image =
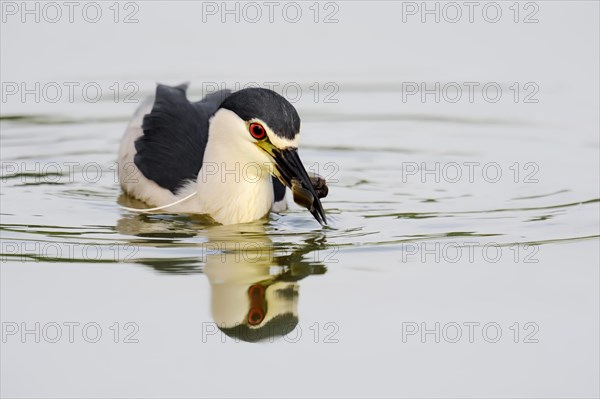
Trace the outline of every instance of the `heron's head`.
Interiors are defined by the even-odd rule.
[[[227,134],[228,143],[233,151],[243,151],[245,162],[254,162],[278,178],[283,184],[292,189],[295,202],[307,208],[319,223],[326,224],[325,214],[319,198],[298,154],[298,147],[300,128],[300,119],[296,110],[284,97],[271,90],[262,88],[247,88],[234,93],[226,98],[211,120],[211,127]]]

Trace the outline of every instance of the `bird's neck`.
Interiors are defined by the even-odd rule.
[[[271,176],[263,162],[258,162],[254,159],[249,158],[247,149],[228,136],[227,132],[212,129],[209,134],[209,138],[204,154],[203,165],[197,179],[197,186],[198,194],[195,199],[201,202],[201,208],[218,222],[224,224],[245,223],[259,219],[267,215],[273,204],[274,196]]]

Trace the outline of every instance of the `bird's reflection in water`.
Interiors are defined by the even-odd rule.
[[[117,229],[120,233],[140,237],[153,237],[152,241],[131,240],[135,245],[146,246],[156,245],[156,239],[164,239],[172,242],[185,237],[204,236],[208,241],[193,245],[200,250],[200,259],[181,258],[175,259],[141,259],[137,261],[165,273],[203,273],[208,277],[211,288],[211,309],[213,320],[223,333],[233,338],[249,342],[272,341],[276,337],[292,332],[299,322],[298,312],[299,280],[311,275],[326,273],[326,268],[319,258],[326,246],[324,233],[314,232],[305,236],[302,244],[275,244],[266,232],[264,221],[239,225],[207,225],[200,219],[193,220],[185,216],[151,215],[134,215],[118,221]],[[177,228],[178,223],[187,224],[187,229]]]

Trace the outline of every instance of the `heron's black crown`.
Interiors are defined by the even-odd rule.
[[[263,88],[246,88],[231,94],[223,102],[220,107],[231,111],[235,113],[241,118],[246,121],[256,118],[265,122],[277,135],[289,140],[293,140],[300,130],[300,119],[296,110],[284,97],[271,90]]]

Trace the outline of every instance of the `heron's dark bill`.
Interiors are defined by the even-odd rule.
[[[324,225],[327,224],[325,214],[321,202],[305,169],[299,157],[297,148],[288,148],[284,150],[273,148],[272,153],[278,171],[280,176],[278,176],[279,180],[291,189],[296,203],[308,209],[318,222]]]

